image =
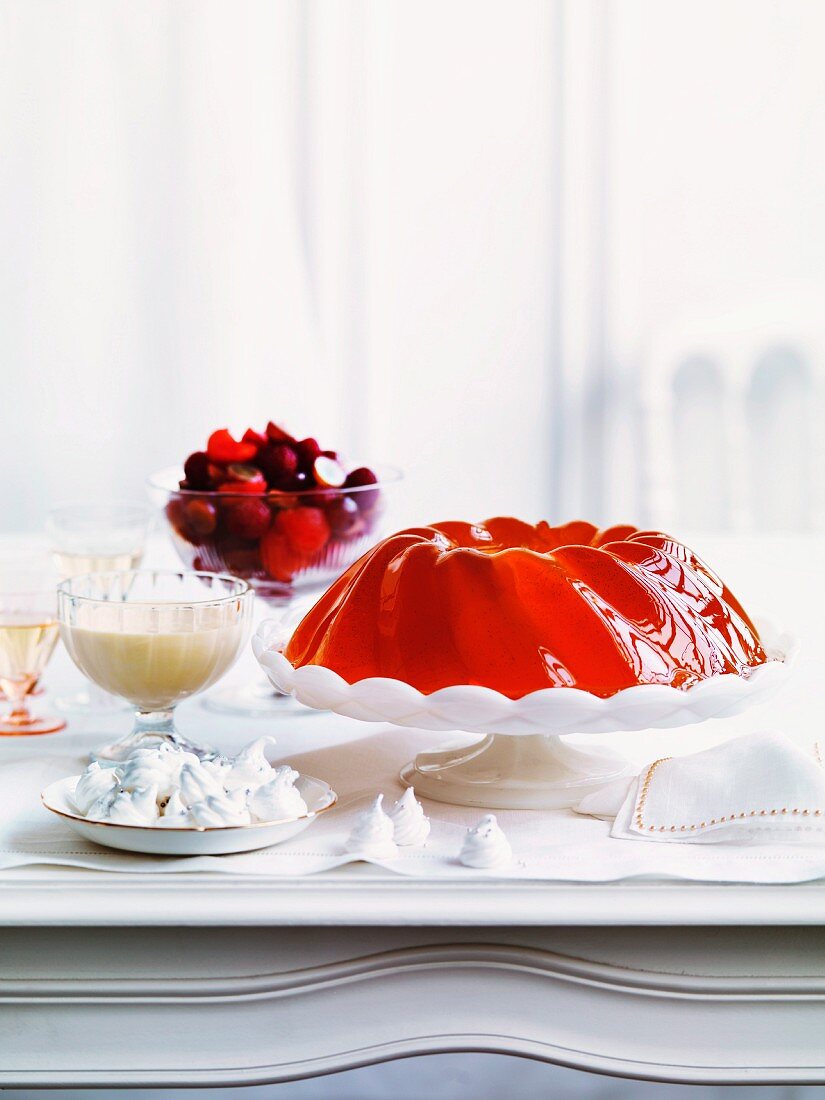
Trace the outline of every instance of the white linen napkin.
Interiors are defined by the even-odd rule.
[[[678,843],[754,843],[823,842],[825,838],[825,770],[817,743],[813,743],[808,752],[780,733],[766,732],[742,736],[710,749],[690,755],[653,761],[631,780],[622,779],[585,798],[575,809],[578,813],[613,821],[612,838]]]

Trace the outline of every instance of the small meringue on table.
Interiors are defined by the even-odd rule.
[[[495,815],[489,814],[481,818],[479,822],[467,831],[459,857],[460,862],[466,866],[474,868],[492,868],[508,862],[512,859],[512,849],[503,831],[498,825]]]
[[[392,820],[382,809],[383,794],[379,794],[370,807],[360,814],[348,839],[347,850],[351,853],[376,858],[388,858],[397,855],[397,847],[394,840],[394,828]]]
[[[426,816],[420,803],[416,800],[414,789],[410,786],[387,814],[393,823],[395,843],[400,846],[411,846],[421,844],[426,840],[429,835],[431,827],[430,821]]]

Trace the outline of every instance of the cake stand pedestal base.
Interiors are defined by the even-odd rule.
[[[572,806],[588,794],[613,780],[632,774],[633,768],[618,753],[601,748],[590,750],[568,744],[559,736],[490,734],[473,744],[421,753],[401,770],[400,777],[407,786],[413,786],[418,794],[440,802],[494,809],[554,809]]]

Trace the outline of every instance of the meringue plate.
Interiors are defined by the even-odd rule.
[[[64,819],[73,830],[85,839],[107,847],[154,855],[189,856],[218,855],[250,851],[282,843],[306,829],[318,815],[331,808],[337,802],[337,795],[326,783],[309,775],[301,774],[295,784],[309,808],[308,814],[296,819],[273,822],[258,822],[247,825],[208,828],[198,827],[177,828],[118,824],[88,819],[77,813],[71,797],[80,776],[70,776],[51,784],[41,793],[41,801],[46,808]]]

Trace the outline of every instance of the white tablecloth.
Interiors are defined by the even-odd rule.
[[[194,700],[180,708],[179,723],[185,733],[232,752],[254,737],[269,732],[278,738],[276,755],[329,782],[341,796],[340,804],[292,842],[259,853],[185,860],[118,853],[84,842],[39,805],[39,790],[53,779],[80,771],[90,747],[130,727],[129,715],[89,722],[74,720],[66,732],[38,738],[0,739],[0,868],[38,863],[136,871],[218,870],[239,873],[292,875],[317,872],[345,861],[344,844],[355,815],[379,789],[390,803],[401,791],[397,769],[419,750],[446,741],[444,735],[362,724],[332,715],[315,715],[272,722],[216,717]],[[771,726],[806,741],[821,733],[824,717],[819,665],[825,654],[820,622],[825,592],[825,543],[820,539],[700,540],[692,540],[747,604],[800,635],[803,648],[792,684],[781,696],[755,712],[679,730],[604,737],[640,765],[661,756],[701,749],[736,734]],[[501,812],[497,815],[515,850],[512,865],[494,872],[498,876],[591,882],[646,876],[712,881],[763,882],[799,882],[825,876],[825,845],[737,848],[647,844],[609,838],[609,824],[567,812]],[[427,848],[404,850],[382,865],[406,875],[465,876],[492,874],[463,868],[455,860],[465,828],[477,820],[481,812],[424,802],[434,826]],[[80,681],[62,650],[50,666],[45,683],[51,692]],[[250,653],[230,676],[236,681],[249,677],[257,669]]]

